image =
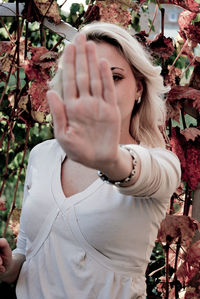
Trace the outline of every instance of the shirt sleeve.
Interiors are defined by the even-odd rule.
[[[13,251],[12,250],[13,254],[19,253],[25,255],[26,251],[26,246],[27,240],[26,235],[23,228],[22,223],[20,220],[20,224],[19,233],[17,237],[17,246]],[[32,151],[29,156],[28,167],[27,165],[26,176],[24,186],[24,192],[22,204],[22,209],[28,194],[29,187],[31,184],[31,169]]]
[[[180,162],[175,154],[168,150],[160,148],[149,148],[138,145],[126,145],[125,147],[131,148],[135,152],[137,159],[141,160],[141,171],[138,180],[133,185],[126,187],[117,187],[120,193],[127,195],[137,196],[142,197],[148,197],[155,198],[159,200],[168,200],[175,191],[178,186],[179,186],[181,178],[181,173]]]

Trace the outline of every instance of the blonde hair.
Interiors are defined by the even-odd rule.
[[[140,103],[135,105],[133,109],[133,114],[130,125],[130,133],[135,140],[144,145],[152,147],[165,147],[165,142],[159,128],[165,126],[165,103],[161,96],[169,90],[165,86],[164,88],[162,75],[160,75],[161,67],[153,65],[150,56],[140,43],[125,30],[118,26],[113,24],[100,22],[95,22],[82,27],[80,31],[85,33],[87,40],[92,40],[96,42],[105,42],[111,44],[117,48],[130,65],[137,81],[141,81],[143,85],[143,91]],[[49,85],[54,89],[62,96],[62,90],[60,76],[61,76],[60,71],[62,68],[62,64],[58,69],[57,73]]]

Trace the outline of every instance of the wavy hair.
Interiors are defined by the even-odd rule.
[[[157,66],[154,66],[150,55],[138,41],[125,30],[118,26],[113,24],[101,22],[94,22],[81,28],[80,32],[85,33],[87,40],[92,40],[97,43],[102,42],[108,43],[116,47],[121,54],[128,62],[136,79],[142,82],[143,90],[140,103],[134,106],[129,130],[132,137],[139,143],[151,147],[165,147],[165,142],[162,134],[159,128],[165,126],[165,118],[166,110],[165,106],[164,95],[169,89],[163,85],[163,79],[161,75],[161,67]],[[56,90],[62,96],[62,90],[60,76],[61,76],[60,71],[62,68],[62,63],[60,60],[60,66],[58,69],[57,73],[50,83],[50,87]]]

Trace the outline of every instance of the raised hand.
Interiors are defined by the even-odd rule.
[[[95,43],[91,41],[86,41],[84,34],[77,34],[73,43],[67,46],[64,52],[64,62],[62,74],[63,101],[55,91],[51,90],[47,94],[54,123],[54,130],[55,136],[69,158],[91,168],[102,169],[102,165],[112,164],[117,159],[120,134],[120,126],[121,118],[116,99],[115,88],[110,67],[107,61],[103,59],[98,61],[95,48]]]

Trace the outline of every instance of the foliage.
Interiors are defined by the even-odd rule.
[[[194,234],[199,228],[199,223],[191,218],[191,207],[193,192],[200,182],[200,126],[198,117],[200,110],[200,58],[195,54],[200,42],[200,9],[199,0],[163,0],[157,1],[107,0],[85,1],[88,6],[86,12],[82,4],[73,3],[68,16],[64,15],[55,0],[32,0],[26,2],[23,17],[0,17],[2,27],[0,31],[0,61],[1,65],[0,76],[0,167],[1,171],[0,192],[0,212],[1,222],[0,227],[1,235],[7,238],[12,248],[14,248],[19,226],[19,218],[23,192],[23,186],[29,151],[38,143],[53,136],[47,101],[45,95],[48,88],[48,81],[56,71],[58,57],[63,48],[63,39],[43,26],[44,17],[58,25],[62,19],[77,28],[87,23],[95,20],[111,22],[133,29],[137,32],[135,36],[152,54],[155,63],[162,67],[162,74],[166,85],[170,85],[171,89],[166,98],[168,111],[165,137],[169,148],[177,154],[181,162],[183,183],[174,194],[171,199],[168,215],[162,222],[157,241],[146,273],[148,298],[178,298],[183,294],[184,298],[199,298],[200,265],[199,242],[192,244]],[[165,11],[161,4],[179,5],[184,9],[178,18],[180,39],[173,40],[164,36],[164,17]],[[141,31],[140,17],[144,12],[148,12],[148,8],[152,1],[156,3],[155,16],[160,9],[162,17],[161,32],[151,40],[149,35],[154,28],[154,18],[149,20],[149,32]],[[20,1],[16,1],[16,10]],[[195,118],[190,116],[191,112]]]

